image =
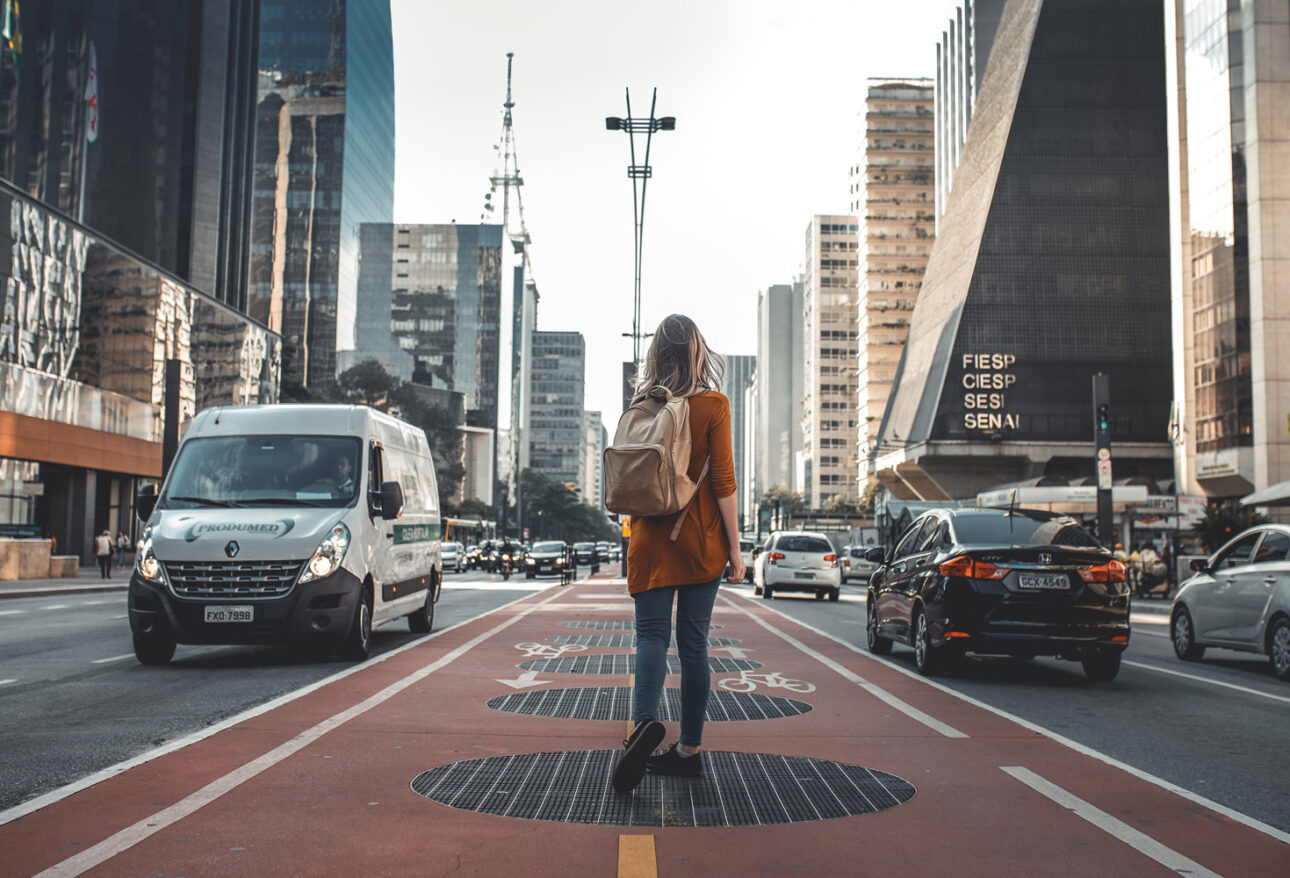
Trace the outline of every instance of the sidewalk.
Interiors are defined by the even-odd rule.
[[[0,599],[66,594],[87,593],[110,591],[123,591],[127,589],[132,567],[113,570],[111,579],[102,579],[97,567],[81,567],[79,577],[14,580],[0,582]]]
[[[621,580],[600,577],[544,590],[361,665],[295,697],[234,718],[181,748],[164,748],[125,772],[107,771],[95,785],[6,815],[0,834],[8,874],[111,875],[167,874],[452,875],[887,875],[947,871],[957,875],[1238,875],[1290,874],[1290,838],[1077,750],[786,618],[738,592],[722,591],[714,611],[710,660],[713,670],[702,780],[648,775],[632,795],[614,795],[608,781],[629,719],[632,606]],[[662,711],[670,742],[676,739],[677,678],[669,676]],[[186,669],[173,665],[155,672],[178,686]]]

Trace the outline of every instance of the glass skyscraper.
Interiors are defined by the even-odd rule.
[[[337,371],[337,352],[355,349],[360,224],[393,221],[394,127],[393,49],[389,0],[283,0],[261,4],[253,206],[253,237],[249,285],[249,312],[283,334],[288,349],[283,380],[308,385],[332,380]]]

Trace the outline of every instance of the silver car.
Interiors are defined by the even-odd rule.
[[[1171,637],[1176,655],[1184,661],[1198,661],[1210,646],[1268,655],[1273,671],[1280,680],[1290,681],[1290,526],[1270,524],[1253,527],[1238,535],[1207,560],[1191,562],[1196,574],[1185,582],[1175,598],[1171,616]]]
[[[839,557],[825,535],[820,533],[793,531],[776,531],[771,534],[765,547],[758,553],[753,572],[754,593],[768,599],[781,592],[802,591],[814,593],[817,599],[840,600],[841,570]]]

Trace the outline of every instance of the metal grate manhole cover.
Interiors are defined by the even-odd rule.
[[[628,721],[632,718],[632,689],[624,687],[590,687],[518,692],[488,700],[487,706],[495,710],[530,715],[575,719]],[[714,690],[710,693],[705,719],[710,722],[772,719],[800,715],[812,710],[811,704],[777,696]],[[680,688],[665,688],[660,703],[660,722],[680,721]]]
[[[425,771],[412,780],[412,790],[428,799],[463,810],[519,818],[572,823],[643,826],[738,826],[794,823],[862,815],[904,804],[916,794],[913,785],[898,776],[866,767],[816,759],[763,754],[704,751],[705,777],[690,779],[648,774],[631,795],[614,794],[610,781],[620,750],[594,750],[521,754],[457,762]]]
[[[589,646],[608,647],[634,647],[636,643],[636,634],[582,634],[580,635],[563,635],[548,637],[547,642],[565,643]],[[708,638],[708,646],[727,646],[740,644],[741,640],[728,638]],[[675,646],[674,638],[670,645]]]
[[[602,654],[571,656],[525,662],[519,666],[526,670],[533,670],[543,673],[564,673],[610,675],[624,675],[634,672],[633,656],[625,654]],[[760,668],[761,664],[753,661],[710,656],[708,662],[712,673],[735,672]],[[678,656],[668,655],[667,660],[668,674],[680,673],[680,663]]]
[[[578,620],[561,622],[564,627],[601,630],[618,630],[635,631],[635,620]],[[708,629],[713,630],[723,628],[721,624],[710,624]]]

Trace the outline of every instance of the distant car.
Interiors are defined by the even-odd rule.
[[[540,575],[561,575],[565,566],[566,544],[562,541],[540,541],[534,543],[525,560],[525,566],[526,578],[533,579]]]
[[[465,558],[465,551],[463,545],[457,542],[443,542],[441,550],[442,565],[445,572],[461,572],[464,568]]]
[[[826,537],[821,533],[794,531],[777,531],[772,533],[763,550],[758,553],[754,568],[754,593],[771,600],[776,593],[793,591],[814,593],[817,599],[827,598],[833,602],[840,599],[841,571],[838,555]]]
[[[576,563],[589,565],[596,563],[597,558],[596,549],[596,544],[593,542],[575,542],[573,545]]]
[[[1171,614],[1171,637],[1176,655],[1184,661],[1199,661],[1209,646],[1268,655],[1273,673],[1281,680],[1290,682],[1290,526],[1270,524],[1257,526],[1239,534],[1208,559],[1191,562],[1196,575],[1184,582],[1175,598]]]
[[[870,550],[868,560],[883,562],[870,581],[867,598],[867,639],[870,652],[887,655],[896,641],[912,646],[918,672],[931,675],[966,652],[1009,655],[1025,659],[1044,654],[1081,662],[1088,679],[1104,683],[1116,677],[1129,637],[1129,591],[1125,565],[1104,548],[1073,518],[1048,512],[1019,509],[937,509],[926,512],[907,527],[885,559],[881,550]]]
[[[867,583],[872,575],[878,568],[878,564],[867,559],[866,554],[869,547],[848,545],[844,547],[841,554],[843,562],[842,574],[844,583],[854,582]]]

